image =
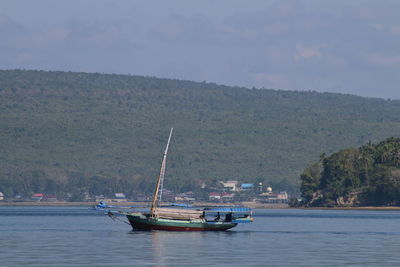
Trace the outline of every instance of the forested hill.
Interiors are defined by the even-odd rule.
[[[400,138],[389,138],[376,144],[369,143],[358,148],[347,148],[326,157],[321,157],[320,162],[308,166],[300,176],[302,181],[301,188],[304,206],[388,206],[400,204]]]
[[[9,194],[28,194],[32,192],[88,191],[92,193],[121,191],[129,195],[151,190],[158,173],[163,150],[171,127],[175,128],[167,169],[166,187],[176,191],[196,190],[204,181],[208,187],[218,180],[235,179],[245,182],[263,182],[279,190],[295,190],[299,187],[298,178],[307,163],[318,160],[321,153],[330,153],[344,147],[355,146],[400,134],[400,102],[329,93],[303,92],[251,89],[223,86],[214,84],[148,77],[87,73],[4,70],[0,72],[0,190]]]

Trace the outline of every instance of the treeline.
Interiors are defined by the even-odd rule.
[[[373,144],[369,143],[358,148],[350,148],[342,150],[329,156],[321,155],[320,161],[311,165],[300,175],[301,183],[301,192],[304,206],[325,206],[329,207],[338,206],[387,206],[400,205],[400,138],[389,138],[377,144]]]
[[[357,146],[372,141],[380,140],[400,134],[400,101],[366,98],[348,95],[310,92],[296,92],[224,86],[205,82],[195,82],[148,77],[110,74],[8,70],[0,70],[0,191],[21,192],[25,195],[29,192],[62,190],[71,191],[76,185],[72,181],[75,173],[86,182],[96,181],[91,177],[103,177],[121,185],[128,195],[130,191],[151,193],[153,184],[159,171],[163,151],[170,127],[175,128],[167,165],[166,188],[179,192],[192,190],[204,184],[209,188],[218,180],[237,180],[244,183],[262,183],[273,187],[274,191],[298,191],[299,185],[298,177],[306,164],[317,160],[322,152],[332,153],[343,147]],[[40,188],[30,182],[35,179],[41,179]]]
[[[114,198],[116,193],[124,193],[130,199],[135,199],[139,196],[150,196],[154,189],[155,185],[156,177],[145,179],[141,176],[137,177],[124,178],[116,177],[107,177],[100,175],[88,176],[82,173],[73,172],[66,174],[63,180],[51,178],[47,177],[47,173],[39,170],[29,170],[31,171],[19,172],[18,175],[2,176],[0,180],[0,192],[4,193],[8,199],[17,197],[28,198],[36,193],[42,193],[54,196],[61,200],[62,199],[73,201],[83,201],[87,196],[91,198],[102,195],[107,198]],[[198,196],[208,197],[207,193],[221,186],[216,179],[209,181],[207,188],[201,188],[202,180],[191,180],[180,181],[172,178],[172,181],[166,182],[168,188],[177,193],[182,192],[192,191]]]
[[[110,198],[115,197],[115,193],[124,192],[128,197],[132,197],[140,192],[147,192],[148,188],[151,184],[137,183],[133,180],[125,179],[121,179],[99,176],[94,176],[88,177],[82,174],[76,173],[71,173],[68,175],[66,180],[62,181],[46,177],[46,173],[41,171],[33,171],[31,172],[21,173],[17,176],[2,177],[0,180],[0,187],[2,191],[8,199],[12,199],[18,196],[29,199],[34,193],[42,193],[54,196],[61,200],[62,199],[73,201],[80,201],[85,200],[86,197],[93,197],[101,195]]]

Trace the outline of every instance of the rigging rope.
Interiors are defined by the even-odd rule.
[[[130,223],[124,220],[120,219],[117,215],[110,211],[108,211],[107,214],[113,221],[119,221],[127,224],[130,225]]]

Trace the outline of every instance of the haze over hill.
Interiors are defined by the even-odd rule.
[[[298,187],[298,176],[307,164],[318,159],[321,153],[330,153],[344,147],[356,146],[391,136],[398,136],[400,132],[400,102],[331,93],[301,92],[250,89],[178,80],[109,74],[10,70],[1,70],[0,75],[0,103],[2,111],[0,117],[0,185],[13,189],[13,193],[27,193],[40,190],[74,190],[62,186],[73,180],[77,182],[71,187],[79,187],[79,178],[108,183],[109,191],[122,190],[130,194],[151,190],[158,172],[162,154],[170,127],[175,128],[167,170],[166,187],[178,191],[197,189],[203,181],[210,186],[220,179],[237,179],[244,182],[263,182],[278,189],[296,191]],[[19,181],[15,186],[11,181]]]
[[[350,1],[346,0],[254,0],[250,2],[241,0],[204,0],[200,1],[174,0],[165,1],[161,0],[145,1],[125,0],[113,1],[107,0],[59,1],[39,0],[2,0],[0,4],[0,69],[33,69],[131,74],[200,81],[208,81],[235,86],[297,90],[308,90],[347,93],[365,96],[400,99],[399,85],[400,81],[400,1],[390,0],[373,1],[369,0]]]

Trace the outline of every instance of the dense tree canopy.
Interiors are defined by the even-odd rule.
[[[310,206],[343,206],[366,205],[380,206],[387,205],[400,205],[400,138],[391,138],[374,145],[370,143],[358,148],[351,148],[342,150],[333,154],[328,157],[323,157],[320,162],[310,166],[300,175],[301,183],[301,191],[303,198],[304,204]]]

